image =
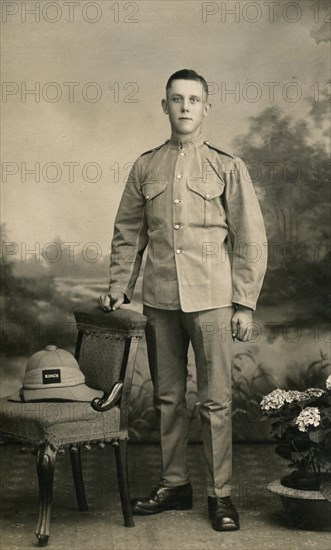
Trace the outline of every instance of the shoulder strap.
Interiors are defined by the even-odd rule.
[[[217,147],[211,144],[207,141],[204,141],[204,145],[205,144],[210,148],[214,150],[215,150],[220,153],[228,156],[232,158],[233,158],[236,156],[233,154],[220,149]]]
[[[141,154],[141,156],[143,156],[150,153],[158,150],[163,147],[166,143],[168,143],[169,140],[166,140],[166,142],[157,147],[156,147]]]

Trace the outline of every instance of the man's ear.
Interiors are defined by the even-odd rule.
[[[212,106],[211,104],[206,102],[204,105],[204,116],[208,116],[210,110]]]
[[[166,99],[162,99],[161,103],[163,111],[167,116],[169,114],[168,107],[168,103]]]

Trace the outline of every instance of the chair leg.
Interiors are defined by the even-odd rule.
[[[53,489],[54,467],[55,469],[56,451],[47,443],[40,445],[37,452],[36,463],[39,487],[39,517],[36,532],[39,546],[46,546],[50,535],[50,523]]]
[[[81,462],[80,446],[70,445],[70,453],[71,465],[73,477],[75,488],[76,498],[78,506],[79,511],[88,511],[88,506],[85,493]]]
[[[126,527],[133,527],[134,523],[130,501],[129,487],[128,485],[127,462],[127,439],[123,440],[120,440],[114,444],[118,483],[121,501],[124,523]]]

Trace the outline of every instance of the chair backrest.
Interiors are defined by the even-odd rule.
[[[115,382],[124,381],[125,372],[130,350],[131,341],[143,337],[146,323],[146,317],[138,312],[126,309],[121,309],[107,313],[94,305],[80,308],[74,312],[79,333],[77,339],[75,356],[85,377],[86,384],[91,387],[108,393]]]

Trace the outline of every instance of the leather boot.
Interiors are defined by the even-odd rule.
[[[237,530],[240,528],[239,521],[239,515],[234,506],[229,496],[225,497],[208,497],[208,509],[212,527],[217,531],[228,531]]]
[[[191,483],[174,487],[166,487],[161,485],[154,489],[148,497],[144,498],[131,499],[132,512],[136,515],[150,515],[159,513],[168,510],[186,510],[192,508],[192,490]]]

